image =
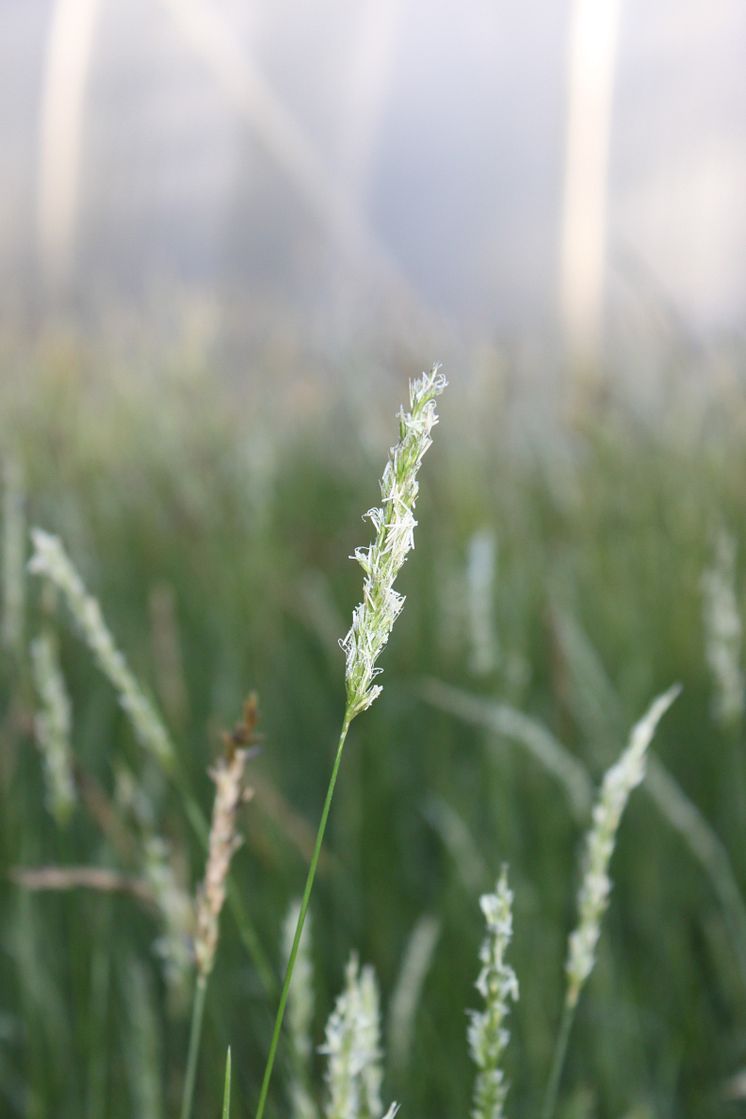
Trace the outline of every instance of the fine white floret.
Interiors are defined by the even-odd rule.
[[[72,752],[70,741],[72,721],[71,705],[60,666],[55,642],[50,634],[45,633],[31,643],[31,663],[33,680],[39,699],[39,707],[34,720],[35,737],[43,760],[45,777],[47,806],[59,825],[67,824],[76,800]]]
[[[415,516],[414,511],[419,488],[417,474],[424,455],[432,443],[431,432],[437,421],[436,398],[448,384],[437,366],[410,384],[410,412],[400,411],[400,440],[392,449],[380,484],[382,504],[365,514],[375,528],[375,538],[369,546],[357,548],[353,556],[365,572],[363,600],[354,611],[350,630],[340,642],[346,656],[347,712],[349,720],[370,706],[381,692],[381,687],[372,682],[381,671],[376,662],[388,639],[405,600],[394,588],[394,582],[414,543]]]
[[[324,1043],[320,1051],[327,1056],[327,1077],[328,1099],[324,1114],[327,1119],[378,1119],[382,1110],[380,1095],[381,1081],[380,1017],[378,987],[372,968],[366,967],[360,972],[357,957],[353,955],[346,968],[345,989],[339,997],[327,1024]]]
[[[172,765],[174,753],[170,739],[152,703],[145,694],[132,673],[123,655],[117,648],[104,620],[99,604],[87,591],[58,537],[39,529],[35,529],[31,532],[34,552],[28,566],[31,572],[47,579],[65,596],[68,606],[99,666],[119,695],[121,705],[129,717],[140,743],[168,768]]]
[[[660,720],[682,690],[678,684],[654,700],[647,712],[632,730],[628,745],[618,760],[606,773],[593,812],[592,825],[586,839],[582,880],[578,897],[579,921],[569,940],[566,972],[568,981],[567,1002],[572,1008],[576,1005],[582,988],[594,966],[602,919],[608,904],[612,884],[608,872],[622,815],[632,792],[644,779],[647,751]]]
[[[504,1104],[508,1089],[502,1067],[502,1058],[509,1039],[509,1033],[505,1026],[511,1001],[517,1001],[519,992],[517,977],[505,958],[512,935],[512,893],[507,884],[507,871],[503,869],[494,893],[483,895],[479,902],[485,918],[487,931],[480,950],[481,970],[475,985],[484,1001],[484,1010],[470,1013],[468,1036],[470,1052],[478,1071],[475,1083],[471,1119],[502,1119]]]

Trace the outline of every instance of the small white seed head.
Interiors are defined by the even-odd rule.
[[[514,971],[506,961],[506,953],[512,937],[512,894],[507,881],[507,873],[504,868],[494,893],[482,895],[480,904],[486,923],[486,935],[481,947],[479,956],[482,966],[475,985],[484,1002],[484,1010],[470,1012],[468,1039],[471,1056],[478,1070],[475,1082],[471,1119],[502,1119],[508,1088],[502,1066],[503,1055],[509,1040],[509,1033],[505,1025],[512,1001],[517,1001],[519,994],[518,982]]]
[[[633,727],[628,745],[618,760],[606,773],[592,815],[592,824],[586,839],[583,867],[583,875],[578,897],[578,924],[569,939],[566,973],[568,981],[567,1000],[571,1007],[577,1003],[581,990],[594,966],[602,919],[608,904],[612,884],[608,873],[622,815],[633,790],[644,779],[647,751],[660,720],[679,694],[680,686],[676,685],[656,698],[642,719]]]
[[[367,967],[360,971],[357,959],[353,954],[348,964],[345,977],[345,989],[339,997],[327,1024],[324,1043],[320,1051],[327,1056],[327,1078],[328,1098],[325,1114],[326,1119],[374,1119],[381,1114],[380,1087],[382,1082],[378,988],[372,968]]]
[[[380,484],[382,505],[364,514],[375,530],[374,540],[369,546],[357,548],[353,556],[365,573],[362,602],[354,610],[351,628],[340,644],[346,655],[347,714],[350,719],[370,706],[381,692],[381,687],[373,682],[382,671],[376,664],[405,601],[394,588],[394,582],[408,554],[414,548],[415,508],[419,487],[417,476],[424,455],[432,443],[431,432],[437,422],[436,399],[448,384],[437,366],[410,384],[410,412],[400,411],[400,440],[392,449]]]

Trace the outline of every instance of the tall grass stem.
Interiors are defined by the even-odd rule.
[[[268,1057],[266,1062],[257,1110],[256,1119],[262,1119],[265,1109],[289,992],[315,878],[343,753],[352,717],[348,708],[345,713],[338,744],[307,876],[294,935],[279,1001]],[[181,1118],[188,1119],[188,1115]]]
[[[556,1041],[551,1069],[541,1114],[541,1119],[553,1119],[555,1112],[558,1095],[567,1052],[569,1039],[575,1015],[576,1005],[566,1000],[564,1006]]]
[[[227,1051],[225,1072],[224,1095],[222,1113],[222,1119],[229,1119],[230,1115],[231,1079],[232,1066],[231,1050],[230,1045]]]
[[[191,1119],[198,1057],[199,1053],[207,987],[207,977],[200,975],[196,980],[189,1040],[189,1045],[180,1119]]]

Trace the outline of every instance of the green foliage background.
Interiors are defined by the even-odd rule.
[[[352,948],[377,968],[387,1000],[408,935],[423,912],[436,914],[442,932],[419,1007],[411,1065],[385,1087],[411,1117],[454,1117],[468,1112],[472,1077],[465,1044],[465,1008],[473,1005],[481,922],[477,900],[507,861],[516,900],[512,960],[522,987],[511,1025],[509,1114],[517,1119],[538,1114],[560,1011],[565,941],[573,920],[581,823],[573,817],[561,788],[518,746],[434,708],[422,693],[428,677],[509,703],[543,721],[598,779],[653,695],[679,679],[684,689],[652,747],[725,844],[739,884],[746,889],[744,728],[719,729],[711,715],[712,686],[704,654],[701,578],[722,525],[743,545],[746,522],[746,409],[734,398],[693,406],[671,399],[653,420],[611,400],[538,431],[525,427],[501,392],[466,387],[453,369],[432,451],[423,466],[417,545],[400,582],[408,600],[384,658],[383,697],[352,728],[313,908],[318,981],[318,1041]],[[406,379],[368,379],[362,392],[290,392],[279,409],[268,396],[177,365],[152,382],[146,374],[101,376],[70,360],[55,360],[2,389],[2,445],[25,463],[29,522],[60,533],[138,675],[160,699],[198,799],[208,814],[213,794],[206,770],[249,689],[259,691],[266,743],[254,766],[258,794],[241,816],[247,842],[234,861],[234,878],[277,982],[281,920],[301,887],[343,708],[343,657],[337,646],[360,594],[360,571],[346,558],[370,531],[359,515],[377,501],[376,482],[396,432],[392,414],[406,393]],[[82,808],[62,833],[45,812],[40,764],[30,731],[28,660],[5,653],[0,674],[0,1114],[35,1119],[154,1119],[177,1112],[188,1030],[187,1012],[167,998],[152,946],[158,927],[131,899],[87,893],[27,894],[7,877],[14,866],[89,864],[127,868]],[[615,888],[596,970],[581,1003],[564,1083],[562,1117],[709,1118],[740,1114],[726,1087],[746,1061],[746,979],[713,884],[643,790],[633,798],[613,864]],[[228,1043],[233,1057],[233,1116],[253,1114],[276,1000],[243,948],[227,911],[208,1003],[198,1082],[198,1116],[219,1113]],[[55,616],[74,713],[74,746],[81,764],[112,795],[118,758],[135,767],[192,884],[202,874],[202,857],[187,828],[179,797],[151,773],[112,694],[61,608]],[[496,534],[500,555],[493,599],[500,661],[486,678],[469,671],[466,570],[468,540],[485,527]],[[176,606],[186,701],[181,709],[164,694],[148,601],[157,585],[171,588]],[[435,823],[444,803],[464,821],[467,850],[455,851]],[[37,585],[29,582],[28,639],[44,617]],[[272,1094],[272,1115],[287,1115],[280,1065]],[[581,649],[563,637],[563,617],[581,629]]]

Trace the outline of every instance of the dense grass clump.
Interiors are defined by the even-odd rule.
[[[605,925],[577,1010],[559,1085],[559,1119],[737,1115],[746,1037],[746,790],[741,637],[746,455],[741,413],[711,411],[701,425],[664,419],[649,427],[617,405],[522,443],[501,401],[484,396],[478,409],[456,382],[442,400],[442,421],[417,500],[417,549],[396,584],[408,601],[385,653],[385,694],[352,724],[313,893],[313,939],[299,940],[302,1005],[293,984],[267,1115],[324,1116],[337,1098],[329,1069],[352,1005],[368,1006],[367,1064],[349,1080],[369,1111],[400,1100],[405,1116],[449,1119],[467,1114],[471,1098],[496,1100],[513,1119],[541,1113],[566,993],[565,965],[579,891],[583,913],[583,846],[600,786],[651,699],[679,680],[683,690],[649,747],[648,772],[617,836]],[[0,1115],[154,1119],[177,1115],[182,1104],[193,982],[189,953],[202,926],[208,978],[193,1114],[254,1114],[292,939],[287,914],[305,879],[344,711],[369,706],[373,675],[338,649],[361,590],[352,555],[391,438],[378,413],[332,397],[303,422],[257,412],[257,401],[194,373],[106,386],[62,370],[41,372],[3,411],[3,658],[0,664]],[[503,1046],[496,1011],[485,1036],[505,1067],[478,1087],[466,1034],[485,919],[493,921],[493,974],[519,976],[521,1000],[510,999],[510,1046]],[[205,875],[206,836],[221,781],[238,756],[241,770],[222,812],[225,899]],[[251,690],[259,695],[261,723],[238,742],[235,720]],[[74,579],[48,537],[36,537],[35,577],[23,571],[31,555],[30,524],[63,539]],[[509,967],[502,956],[507,895],[512,895]],[[399,388],[381,386],[381,417],[398,402]],[[201,881],[201,927],[195,915],[195,885]]]

